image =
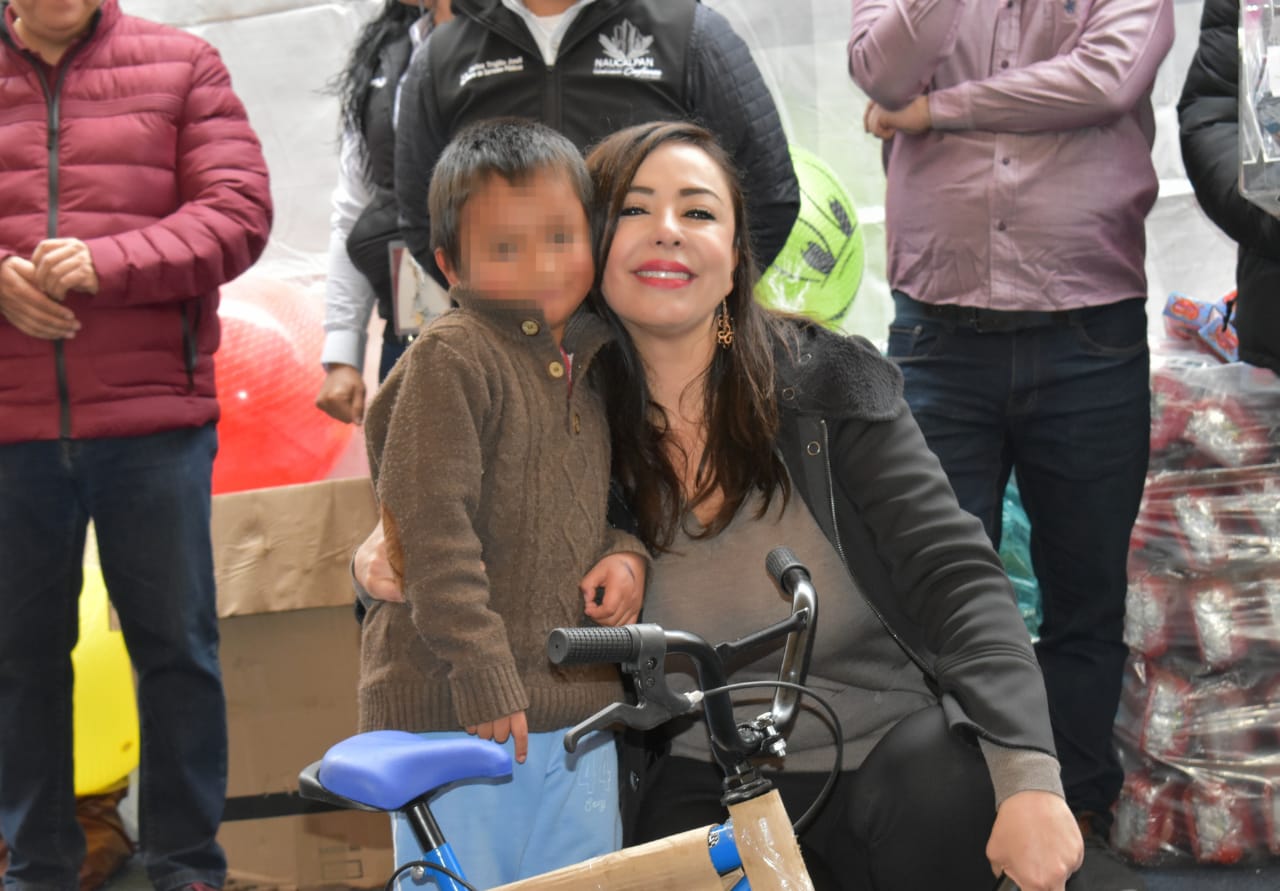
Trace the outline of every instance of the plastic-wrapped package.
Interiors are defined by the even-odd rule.
[[[1148,480],[1131,544],[1125,639],[1132,650],[1115,730],[1127,776],[1117,808],[1113,841],[1118,849],[1142,864],[1174,864],[1180,861],[1231,864],[1280,855],[1280,377],[1245,366],[1223,364],[1175,343],[1154,355],[1152,453]]]
[[[1272,372],[1241,363],[1224,364],[1184,342],[1167,338],[1152,354],[1152,424],[1150,472],[1154,475],[1169,471],[1258,466],[1280,460],[1280,412],[1277,408],[1277,378]]]
[[[1206,863],[1237,864],[1257,849],[1258,838],[1255,828],[1254,803],[1258,796],[1249,792],[1242,783],[1231,783],[1215,779],[1192,781],[1185,798],[1191,847],[1197,861]]]
[[[1116,847],[1138,863],[1149,864],[1163,862],[1180,850],[1188,850],[1190,845],[1182,815],[1186,785],[1185,778],[1175,772],[1155,770],[1143,767],[1127,773],[1116,811],[1112,840]]]

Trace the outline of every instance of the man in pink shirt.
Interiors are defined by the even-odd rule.
[[[1158,190],[1149,154],[1155,128],[1148,94],[1173,37],[1172,0],[854,0],[849,73],[871,99],[863,124],[886,142],[888,273],[897,306],[888,348],[905,373],[907,400],[961,500],[999,544],[1003,490],[1014,470],[1032,528],[1032,551],[1045,611],[1036,652],[1043,668],[1066,796],[1086,835],[1086,864],[1067,887],[1104,891],[1144,888],[1142,880],[1106,851],[1112,808],[1124,776],[1110,741],[1127,650],[1122,640],[1128,541],[1141,496],[1148,457],[1149,404],[1144,221]]]

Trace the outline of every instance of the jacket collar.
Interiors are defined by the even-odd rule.
[[[839,335],[815,323],[797,322],[788,324],[782,344],[776,351],[780,400],[783,409],[826,417],[881,421],[895,419],[904,410],[902,374],[896,365],[882,356],[870,342],[861,337]]]
[[[484,319],[506,339],[517,344],[533,344],[539,349],[557,350],[542,310],[530,301],[479,298],[464,289],[456,287],[450,290],[450,297],[469,312]],[[582,367],[598,350],[613,338],[607,323],[583,304],[570,318],[566,324],[562,344],[564,351],[574,356],[575,368]]]

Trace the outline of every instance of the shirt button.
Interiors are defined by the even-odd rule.
[[[1002,232],[1006,230],[1008,225],[1003,221],[998,221],[996,225],[996,229]]]
[[[533,336],[539,333],[540,327],[536,321],[530,320],[524,320],[521,324],[521,329],[524,334],[528,336]]]
[[[1007,69],[1009,66],[1009,61],[1007,60],[1003,60],[1000,67],[1003,69]]]
[[[819,454],[821,450],[820,444],[816,441],[812,441],[807,444],[806,449],[807,453],[811,456],[815,456]]]
[[[562,363],[558,361],[551,361],[546,368],[551,378],[558,379],[563,377],[566,372]]]
[[[1008,157],[1003,157],[1001,160],[1002,165],[1007,166],[1010,164],[1010,158]]]
[[[785,400],[793,400],[795,397],[795,391],[793,387],[787,387],[782,391],[782,395]]]

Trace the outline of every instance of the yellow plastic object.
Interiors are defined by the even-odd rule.
[[[75,673],[74,698],[74,728],[75,788],[77,796],[100,794],[122,787],[139,760],[139,728],[131,665],[121,632],[110,628],[110,608],[104,581],[99,566],[86,564],[84,568],[84,583],[79,602],[80,639],[71,654]]]

